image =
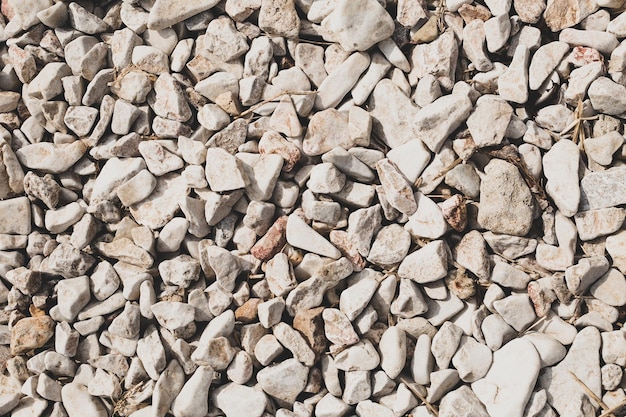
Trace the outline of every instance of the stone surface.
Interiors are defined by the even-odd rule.
[[[431,151],[436,152],[440,149],[443,143],[451,133],[463,123],[468,117],[472,108],[472,103],[467,96],[459,94],[451,94],[440,98],[419,110],[414,118],[413,125],[413,129],[415,136],[423,142]]]
[[[614,207],[623,203],[620,190],[623,176],[626,175],[626,169],[619,167],[615,167],[604,171],[590,172],[581,179],[580,186],[581,196],[580,207],[581,211],[591,210]]]
[[[54,321],[48,316],[24,318],[16,323],[11,330],[11,352],[14,354],[21,354],[40,347],[46,344],[54,334]]]
[[[472,388],[476,395],[485,405],[490,415],[500,415],[522,416],[524,412],[524,408],[536,383],[540,368],[539,356],[533,345],[527,341],[520,339],[509,342],[494,354],[492,365],[485,378],[473,383]],[[515,383],[509,377],[513,372],[517,377]],[[523,363],[516,359],[520,357],[527,358]]]
[[[322,27],[334,35],[344,49],[348,51],[361,51],[366,50],[378,42],[388,37],[393,33],[394,27],[391,17],[378,2],[371,0],[366,0],[350,1],[342,0],[335,6],[333,10],[322,22]],[[360,15],[357,21],[356,15]]]
[[[389,80],[381,80],[374,88],[370,98],[369,105],[370,113],[372,117],[372,128],[380,137],[383,141],[393,148],[397,147],[414,139],[411,129],[414,119],[418,111],[417,107],[410,100],[394,83]]]
[[[240,417],[247,416],[260,417],[263,413],[267,404],[267,400],[264,394],[244,385],[239,385],[235,383],[230,383],[218,388],[213,392],[212,397],[215,405],[223,411],[227,417]]]
[[[578,184],[579,158],[578,146],[569,140],[563,140],[558,142],[543,156],[543,172],[547,179],[546,190],[548,194],[554,201],[557,207],[565,216],[570,217],[577,213],[580,199],[580,192]]]
[[[599,359],[601,340],[600,333],[595,327],[586,327],[577,334],[565,358],[558,365],[546,369],[539,379],[539,386],[547,390],[549,404],[560,414],[581,415],[581,410],[593,410],[597,408],[590,401],[584,390],[571,376],[570,372],[574,373],[588,388],[597,395],[601,395],[601,376]]]
[[[77,2],[3,0],[0,42],[5,42],[0,86],[0,414],[13,416],[118,415],[161,417],[248,416],[432,416],[437,411],[444,416],[596,416],[600,405],[572,377],[571,370],[610,408],[621,403],[626,344],[622,329],[626,264],[623,119],[626,114],[626,17],[621,0],[449,0],[444,4],[414,0],[248,0]]]
[[[594,1],[562,0],[556,0],[558,1],[551,2],[545,10],[544,17],[549,28],[554,32],[558,31],[565,28],[573,26],[598,9],[598,4]]]
[[[304,388],[307,381],[308,369],[295,359],[288,359],[278,364],[267,367],[257,373],[257,379],[261,387],[265,393],[288,403],[293,403],[298,395]]]
[[[494,233],[508,234],[518,236],[526,235],[532,224],[533,202],[531,192],[516,168],[507,162],[499,160],[492,160],[485,169],[486,174],[481,183],[481,202],[478,214],[479,223]]]

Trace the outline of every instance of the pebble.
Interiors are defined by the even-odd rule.
[[[480,19],[475,19],[467,23],[463,30],[463,51],[477,70],[483,72],[489,71],[493,68],[493,64],[486,53],[484,21]]]
[[[623,375],[623,371],[621,367],[617,365],[613,364],[607,364],[601,367],[601,371],[602,385],[605,390],[611,391],[618,387]]]
[[[401,263],[398,269],[398,275],[402,278],[408,278],[422,284],[436,281],[444,277],[447,273],[448,249],[444,241],[436,240],[428,244],[416,251],[408,255]]]
[[[623,273],[626,269],[626,259],[624,258],[623,249],[626,237],[626,233],[620,232],[610,236],[606,240],[606,250],[613,259],[613,265],[619,269]]]
[[[433,152],[439,151],[446,138],[464,122],[465,122],[470,114],[472,107],[472,103],[468,97],[460,94],[452,94],[441,97],[419,110],[416,115],[413,122],[413,129],[415,136],[419,139]]]
[[[480,325],[480,329],[483,334],[486,344],[492,351],[496,351],[501,348],[501,346],[515,337],[516,333],[514,329],[504,321],[500,315],[496,314],[486,316]]]
[[[613,191],[618,189],[622,176],[626,174],[626,170],[619,167],[614,167],[604,171],[590,172],[583,176],[580,183],[581,198],[580,207],[581,211],[600,209],[613,207],[622,204],[620,192],[606,192],[608,186]]]
[[[613,158],[613,154],[623,145],[624,139],[618,132],[614,131],[599,137],[590,139],[586,146],[586,150],[589,156],[596,162],[605,166],[611,164]]]
[[[622,273],[612,267],[608,272],[601,276],[596,282],[591,285],[589,292],[597,299],[611,306],[622,306],[626,303],[626,299],[624,296],[623,288],[626,282]]]
[[[207,366],[199,366],[192,375],[185,383],[171,405],[171,410],[174,416],[199,417],[206,415],[209,409],[208,396],[210,385],[213,379],[214,373],[213,369]]]
[[[530,63],[529,71],[529,88],[532,90],[538,90],[541,86],[549,77],[552,72],[559,64],[569,50],[569,45],[563,42],[555,41],[540,47],[535,53]]]
[[[86,306],[90,299],[90,289],[89,278],[86,276],[81,276],[74,278],[70,278],[60,281],[57,285],[56,289],[58,296],[58,307],[61,314],[70,321],[74,320],[82,309]]]
[[[223,411],[227,417],[242,417],[247,416],[258,417],[262,416],[267,405],[267,400],[264,394],[250,387],[244,385],[240,385],[236,383],[230,383],[218,388],[213,392],[212,396],[215,406]]]
[[[274,335],[281,344],[291,351],[295,358],[307,366],[312,366],[315,359],[315,355],[301,334],[285,323],[281,322],[273,327],[273,331]]]
[[[526,235],[532,224],[533,203],[530,191],[516,168],[507,162],[500,160],[492,160],[485,168],[485,175],[481,182],[481,202],[478,214],[478,222],[492,232],[520,236]],[[495,184],[499,184],[496,192]]]
[[[563,0],[558,0],[545,9],[544,18],[549,28],[554,32],[573,26],[583,20],[584,18],[593,13],[598,9],[598,3],[584,0],[580,1],[570,2]],[[570,13],[563,13],[568,9]]]
[[[525,335],[523,337],[533,344],[539,355],[542,368],[548,366],[554,365],[561,361],[566,355],[567,351],[561,343],[552,337],[546,334],[537,332],[532,332]]]
[[[341,255],[340,251],[327,240],[308,225],[296,214],[292,214],[288,217],[286,229],[286,238],[288,243],[292,246],[335,259],[339,259]]]
[[[320,110],[336,107],[357,82],[360,76],[368,67],[370,63],[370,59],[367,54],[360,52],[356,52],[350,56],[331,72],[327,76],[318,87],[318,92],[315,97],[315,107]]]
[[[346,404],[351,405],[356,404],[370,397],[371,389],[371,384],[368,371],[349,371],[345,373],[345,386],[343,392],[342,399]]]
[[[536,319],[535,312],[531,305],[529,297],[526,295],[512,295],[500,300],[494,301],[493,306],[496,311],[500,314],[502,318],[518,332],[522,331]]]
[[[28,235],[31,231],[31,207],[28,198],[24,197],[16,197],[16,198],[5,200],[0,202],[0,211],[7,213],[13,213],[12,217],[3,217],[0,221],[0,233],[9,234],[17,234]]]
[[[15,154],[21,163],[29,168],[38,170],[48,173],[57,174],[66,171],[78,161],[84,154],[86,150],[86,146],[80,141],[76,141],[69,144],[37,143],[28,145],[17,150]]]
[[[406,333],[401,329],[395,326],[390,326],[383,334],[379,343],[379,348],[381,359],[380,367],[387,373],[390,379],[395,379],[400,373],[405,366],[406,358]]]
[[[595,49],[604,54],[609,54],[620,44],[614,34],[603,31],[589,30],[581,30],[569,28],[565,28],[559,35],[559,41],[567,43],[572,46],[583,46]]]
[[[439,330],[432,340],[431,350],[437,364],[440,369],[447,369],[450,362],[456,351],[461,340],[462,333],[462,329],[448,321],[443,323]]]
[[[485,405],[490,415],[497,414],[522,416],[538,377],[540,368],[539,355],[531,343],[522,339],[516,339],[506,344],[493,355],[493,363],[484,379],[472,383],[472,389],[476,395]],[[517,377],[513,385],[509,377],[513,372]],[[506,393],[506,396],[492,396],[494,391],[502,394]],[[519,356],[526,359],[523,364],[518,361]]]
[[[417,209],[417,205],[410,186],[405,179],[392,162],[387,159],[382,159],[376,163],[376,167],[382,186],[385,191],[385,195],[389,204],[403,214],[410,215],[414,213]]]
[[[104,417],[108,415],[107,409],[100,399],[89,394],[87,386],[81,384],[76,382],[72,382],[63,386],[61,393],[62,397],[63,406],[69,417],[77,417],[87,413],[93,416]]]
[[[297,360],[292,358],[275,365],[269,366],[261,370],[257,374],[257,380],[263,391],[269,395],[291,404],[295,401],[297,397],[304,388],[306,384],[308,375],[308,369]]]
[[[431,373],[431,382],[430,386],[427,390],[427,395],[426,400],[429,402],[436,402],[446,393],[459,382],[458,372],[453,369],[445,369]]]
[[[458,349],[452,359],[452,363],[459,372],[459,377],[466,382],[473,382],[480,379],[485,376],[491,365],[492,361],[492,354],[490,349],[486,346],[478,342],[471,337],[466,336],[462,336]]]
[[[452,255],[455,259],[457,263],[471,271],[482,281],[488,280],[490,276],[490,267],[486,248],[486,244],[481,234],[477,231],[473,231],[466,234],[463,238],[452,251]]]
[[[389,15],[385,10],[378,2],[371,0],[360,0],[356,2],[351,2],[343,0],[336,4],[331,13],[321,22],[322,28],[329,32],[341,45],[347,51],[363,51],[368,49],[380,41],[389,37],[393,33],[394,27],[393,21]],[[355,11],[362,15],[355,21]],[[372,26],[376,29],[371,30]]]
[[[575,265],[568,268],[565,275],[566,283],[571,293],[576,295],[581,294],[586,291],[591,284],[592,284],[609,270],[609,265],[608,260],[604,257],[594,257],[590,258],[583,258]]]
[[[463,417],[485,417],[489,416],[484,406],[473,391],[468,386],[461,386],[461,387],[446,394],[441,400],[439,410],[440,417],[450,417],[454,416]]]
[[[547,193],[554,201],[557,207],[565,216],[570,217],[577,213],[580,199],[580,193],[578,183],[579,157],[578,146],[568,139],[563,141],[559,141],[543,156],[543,170],[547,179],[546,188]]]
[[[315,407],[315,415],[322,417],[330,417],[336,415],[336,413],[344,414],[348,412],[350,409],[349,405],[344,402],[340,399],[329,393],[322,397]]]
[[[491,275],[491,280],[496,283],[502,286],[518,290],[522,290],[526,289],[531,277],[526,273],[504,262],[499,262],[494,265]]]
[[[356,408],[356,412],[359,417],[375,417],[373,416],[382,417],[390,417],[395,416],[394,412],[390,409],[384,406],[374,402],[370,400],[359,401]]]
[[[374,87],[370,97],[369,103],[370,113],[372,117],[372,129],[386,143],[393,149],[408,142],[414,139],[411,129],[414,118],[417,113],[418,109],[406,94],[405,94],[390,80],[383,79]]]
[[[367,260],[381,266],[388,266],[396,264],[402,261],[408,253],[410,246],[410,234],[398,225],[392,224],[381,229],[376,235],[367,256]]]
[[[610,115],[618,115],[626,111],[626,101],[621,98],[622,91],[626,88],[614,82],[610,79],[606,77],[600,77],[591,83],[588,90],[588,95],[594,110]]]
[[[430,375],[433,369],[433,356],[431,352],[431,348],[432,338],[427,334],[423,334],[418,337],[415,346],[411,363],[411,374],[413,379],[417,384],[426,385],[430,383]]]
[[[363,340],[358,343],[342,351],[335,356],[335,365],[339,370],[346,371],[366,371],[375,369],[380,363],[380,356],[370,341],[366,340]]]

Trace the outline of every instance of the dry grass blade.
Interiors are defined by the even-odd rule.
[[[120,399],[114,403],[113,411],[112,416],[127,416],[136,411],[140,409],[148,406],[148,404],[142,403],[136,403],[133,398],[134,395],[143,389],[144,385],[143,381],[134,385],[124,393]]]
[[[599,416],[602,417],[616,417],[617,415],[621,416],[625,415],[626,411],[626,401],[623,401],[623,402],[604,412]]]
[[[439,0],[438,5],[436,9],[437,19],[437,24],[439,32],[442,33],[445,31],[446,27],[444,17],[445,13],[447,9],[445,2],[445,0]]]
[[[438,417],[439,415],[437,408],[426,400],[426,398],[413,386],[414,382],[411,382],[408,378],[404,376],[400,376],[400,381],[405,384],[410,391],[425,405],[432,414]]]
[[[596,402],[603,410],[608,411],[609,407],[581,380],[571,371],[569,371],[570,374],[573,379],[581,386],[588,396]],[[610,414],[606,415],[608,416],[617,417],[612,414]]]
[[[518,333],[518,337],[520,337],[522,336],[536,327],[544,321],[545,321],[547,316],[543,316],[537,320],[531,325],[526,329]]]
[[[455,167],[463,162],[463,158],[458,158],[455,160],[450,164],[439,172],[432,180],[436,180],[444,176],[451,170]],[[413,187],[418,188],[422,185],[423,181],[423,177],[420,177],[414,182]]]

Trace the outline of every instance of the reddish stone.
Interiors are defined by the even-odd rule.
[[[257,241],[250,251],[253,256],[262,261],[268,261],[282,249],[286,243],[286,234],[287,216],[283,216],[278,218],[263,237]]]
[[[353,266],[353,270],[356,272],[362,271],[365,268],[366,262],[363,258],[358,252],[356,248],[348,238],[347,232],[343,231],[334,230],[330,232],[329,237],[332,244],[337,247],[342,254],[344,256],[350,261]]]

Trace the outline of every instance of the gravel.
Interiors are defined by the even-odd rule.
[[[448,0],[110,0],[104,1],[2,0],[0,12],[0,414],[9,416],[178,417],[440,416],[447,417],[623,416],[626,411],[626,332],[626,241],[625,220],[626,14],[623,0]]]

